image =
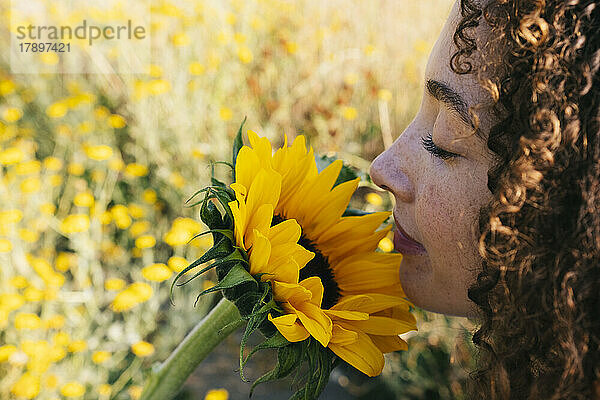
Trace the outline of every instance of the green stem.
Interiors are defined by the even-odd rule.
[[[201,320],[164,362],[154,371],[147,381],[140,400],[168,400],[173,398],[178,392],[188,377],[208,354],[224,339],[244,323],[235,305],[229,301],[223,298],[202,321]]]

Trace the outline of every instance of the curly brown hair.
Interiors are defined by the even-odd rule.
[[[469,0],[460,0],[461,20],[453,36],[458,50],[451,59],[451,69],[458,74],[475,73],[494,98],[498,121],[488,133],[487,144],[500,160],[488,173],[488,187],[493,193],[493,201],[481,211],[479,219],[479,251],[483,259],[483,267],[469,291],[469,297],[480,309],[482,322],[472,339],[480,351],[479,369],[473,373],[472,398],[511,399],[600,399],[600,155],[600,1],[568,0],[490,0],[483,5]],[[481,57],[485,64],[472,62],[478,51],[472,30],[483,21],[489,26],[497,57]]]

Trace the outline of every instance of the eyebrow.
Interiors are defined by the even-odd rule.
[[[443,83],[429,78],[426,83],[427,92],[435,99],[442,102],[451,110],[457,113],[461,120],[470,127],[474,129],[474,123],[468,109],[467,103],[465,101],[455,90]]]

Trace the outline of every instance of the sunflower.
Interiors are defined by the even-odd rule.
[[[229,186],[235,193],[236,200],[229,203],[234,222],[234,235],[236,244],[248,252],[251,274],[271,283],[273,296],[283,312],[267,315],[269,319],[288,342],[300,342],[311,336],[338,356],[369,376],[379,375],[384,365],[383,353],[405,349],[408,345],[397,335],[416,329],[415,319],[409,311],[410,306],[400,286],[398,268],[402,259],[402,254],[387,254],[374,252],[379,242],[392,228],[378,229],[391,213],[381,212],[360,216],[343,216],[351,197],[357,188],[359,178],[335,185],[342,168],[342,161],[336,160],[319,173],[312,148],[307,150],[304,137],[299,135],[289,147],[286,136],[284,146],[273,153],[270,141],[249,130],[250,146],[243,146],[238,153],[235,165],[235,182]]]

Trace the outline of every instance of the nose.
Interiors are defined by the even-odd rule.
[[[414,187],[408,176],[404,170],[406,167],[402,149],[402,141],[400,137],[391,147],[379,155],[372,163],[370,167],[370,175],[374,183],[383,189],[391,192],[394,196],[397,202],[410,203],[414,201]]]

